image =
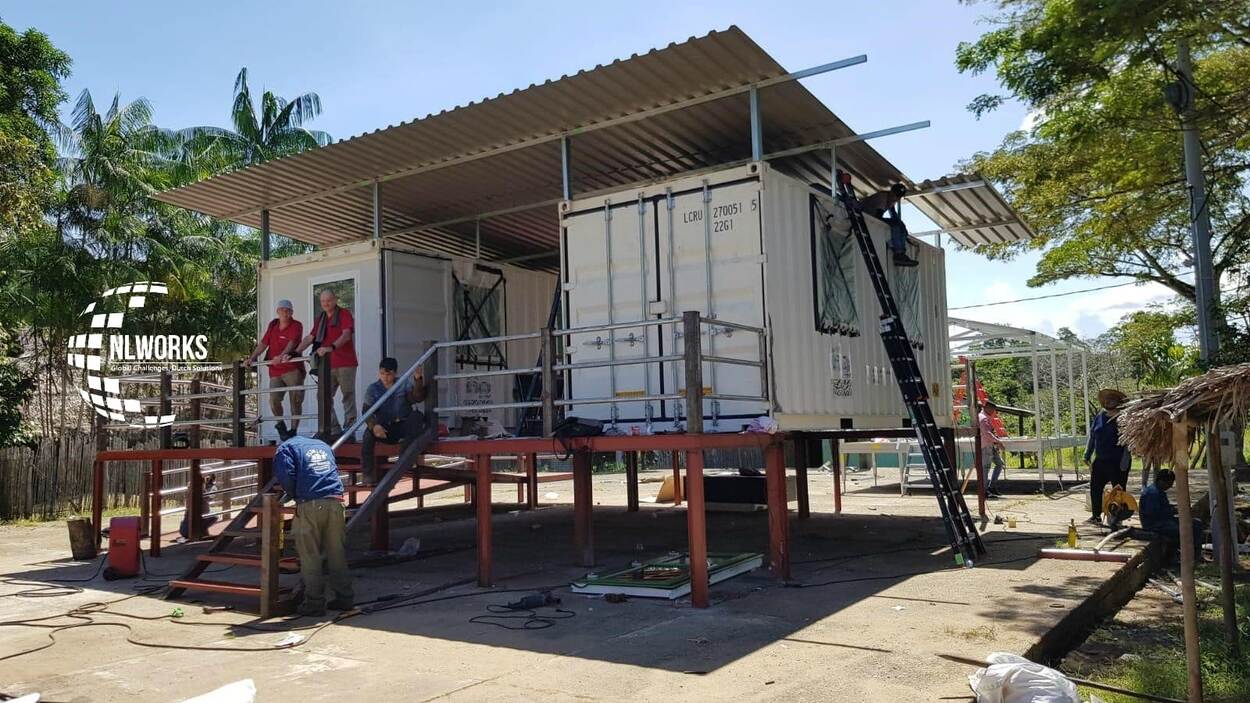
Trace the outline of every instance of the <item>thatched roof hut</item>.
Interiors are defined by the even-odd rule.
[[[1167,462],[1173,458],[1172,435],[1172,423],[1184,418],[1192,424],[1215,422],[1244,421],[1250,404],[1250,362],[1214,369],[1202,375],[1188,379],[1169,391],[1152,391],[1135,396],[1123,405],[1117,422],[1121,441],[1133,455],[1159,462]]]

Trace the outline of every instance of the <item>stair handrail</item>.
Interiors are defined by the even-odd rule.
[[[347,428],[343,432],[331,445],[331,450],[336,450],[346,442],[348,438],[353,437],[355,433],[401,386],[404,381],[412,377],[416,371],[422,367],[444,344],[437,343],[432,345],[402,374],[396,380],[384,393]]]

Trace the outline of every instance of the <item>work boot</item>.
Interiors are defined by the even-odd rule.
[[[297,613],[302,616],[315,617],[323,617],[326,613],[326,607],[324,601],[316,602],[305,600],[295,609]]]
[[[327,606],[328,610],[343,611],[351,610],[354,607],[352,599],[346,598],[335,598],[328,602]]]
[[[895,266],[906,267],[914,267],[920,265],[917,260],[912,258],[905,253],[900,252],[896,252],[893,257],[893,262]]]

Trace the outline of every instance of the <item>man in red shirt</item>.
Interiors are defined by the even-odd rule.
[[[305,377],[302,363],[284,363],[303,336],[303,325],[293,318],[293,306],[290,300],[283,299],[277,303],[276,318],[270,321],[266,330],[255,349],[244,363],[250,367],[262,352],[267,350],[265,360],[281,360],[268,366],[270,389],[303,386]],[[298,434],[299,418],[293,418],[290,431],[285,422],[282,400],[284,394],[289,398],[290,415],[297,416],[302,412],[304,395],[303,390],[273,390],[269,395],[270,408],[276,421],[275,429],[282,442]]]
[[[331,412],[331,437],[321,437],[323,441],[329,442],[342,433],[344,427],[354,423],[358,415],[355,399],[357,360],[353,342],[354,320],[349,310],[338,306],[336,293],[329,289],[323,289],[319,295],[319,303],[322,310],[316,319],[312,332],[303,339],[295,350],[296,355],[315,343],[314,353],[317,358],[330,354],[330,379],[319,379],[320,383],[327,383],[331,398],[340,390],[344,416],[342,426]],[[348,442],[353,442],[355,438],[349,438]]]

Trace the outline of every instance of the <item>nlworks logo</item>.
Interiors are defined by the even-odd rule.
[[[160,334],[153,315],[145,315],[154,308],[148,303],[168,294],[166,283],[137,281],[106,290],[80,314],[85,330],[69,339],[67,359],[69,366],[82,372],[79,394],[101,416],[136,427],[162,427],[174,423],[175,414],[160,414],[152,398],[138,392],[144,386],[150,388],[154,375],[166,370],[197,370],[208,363],[207,335]]]

